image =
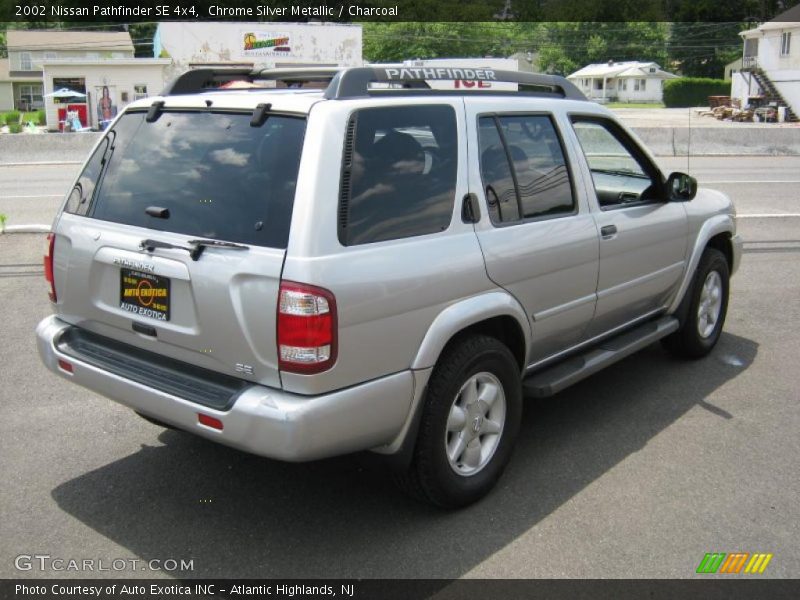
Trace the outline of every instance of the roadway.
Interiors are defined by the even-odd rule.
[[[783,215],[800,213],[800,158],[693,158],[689,170],[703,182],[731,194],[742,217],[738,224],[746,242],[742,268],[733,280],[729,314],[721,341],[712,355],[696,363],[672,360],[656,344],[547,401],[528,402],[514,458],[498,488],[481,503],[459,512],[443,512],[416,503],[396,491],[388,475],[363,454],[306,464],[286,464],[255,457],[182,433],[160,429],[104,398],[63,382],[42,367],[35,350],[33,327],[51,311],[41,270],[43,235],[0,235],[0,317],[4,342],[0,349],[0,463],[5,482],[0,491],[0,577],[353,577],[504,577],[691,578],[706,552],[769,552],[775,554],[763,577],[797,577],[800,564],[800,479],[797,475],[800,462],[800,218]],[[76,165],[0,167],[0,211],[9,215],[9,223],[50,222]],[[35,552],[66,559],[193,560],[193,570],[94,572],[16,570],[14,557]],[[686,159],[667,159],[664,167],[686,170]]]

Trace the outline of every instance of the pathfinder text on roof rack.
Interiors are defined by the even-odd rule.
[[[497,81],[496,75],[493,69],[443,68],[385,68],[386,78],[390,80],[434,79],[455,80],[484,80]]]

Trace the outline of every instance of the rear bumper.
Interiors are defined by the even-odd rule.
[[[245,387],[228,410],[214,410],[169,393],[123,377],[63,353],[57,346],[58,340],[72,326],[51,315],[42,321],[36,328],[38,349],[44,364],[56,374],[144,414],[214,441],[256,454],[285,461],[305,461],[388,445],[396,441],[408,419],[416,387],[418,396],[421,392],[415,382],[415,372],[408,370],[343,390],[312,397],[297,395],[255,384]],[[217,418],[224,424],[221,431],[200,424],[197,417],[200,413]],[[61,359],[72,365],[72,373],[65,371],[58,364]]]

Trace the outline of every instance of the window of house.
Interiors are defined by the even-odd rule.
[[[143,84],[135,84],[134,87],[134,98],[133,96],[134,101],[148,97],[147,85]]]
[[[781,56],[787,56],[790,54],[791,32],[784,32],[781,36]]]
[[[31,53],[27,52],[21,52],[19,56],[20,56],[20,70],[25,71],[32,71],[33,69],[32,61],[32,57]]]
[[[634,82],[634,91],[645,91],[646,87],[646,79],[635,79]]]
[[[54,60],[58,57],[57,56],[55,52],[46,52],[45,55],[45,59],[49,61],[50,60]]]
[[[29,85],[20,85],[20,104],[28,110],[43,108],[42,84],[31,84]]]
[[[619,83],[619,87],[620,91],[627,91],[627,80],[625,79],[621,79]]]
[[[58,90],[64,88],[70,89],[70,90],[84,94],[86,93],[85,78],[53,78],[53,90]]]
[[[349,122],[343,155],[340,193],[338,235],[341,243],[347,246],[404,238],[445,231],[450,225],[454,209],[457,168],[457,131],[455,110],[449,105],[417,105],[360,109],[354,112]]]
[[[481,175],[490,216],[494,223],[505,223],[542,217],[560,216],[574,213],[576,206],[569,173],[560,139],[551,118],[546,115],[483,116],[479,120],[479,135]]]

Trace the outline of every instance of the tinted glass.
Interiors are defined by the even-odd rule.
[[[457,141],[455,112],[451,106],[412,106],[363,109],[354,113],[350,125],[350,135],[345,147],[340,210],[339,239],[345,246],[440,232],[449,227],[453,212],[457,165]]]
[[[96,192],[91,216],[104,220],[201,237],[279,248],[286,247],[306,120],[272,115],[261,127],[250,127],[251,115],[204,112],[165,112],[154,123],[145,122],[145,113],[130,113],[123,116],[110,134],[111,145],[101,183]],[[152,205],[170,210],[168,219],[151,217],[144,211]]]
[[[481,118],[479,131],[481,158],[481,171],[489,213],[493,222],[503,222],[516,221],[520,219],[517,194],[508,159],[501,139],[494,118]]]
[[[479,129],[482,171],[491,214],[497,222],[520,219],[519,207],[515,212],[510,203],[515,197],[521,210],[521,218],[528,219],[544,216],[573,213],[575,206],[569,173],[560,141],[550,117],[540,115],[482,117]],[[497,204],[499,210],[493,211],[493,203]],[[517,179],[515,189],[512,176]]]
[[[91,205],[91,202],[101,170],[102,165],[107,155],[107,151],[109,143],[109,139],[104,139],[98,146],[94,153],[79,177],[68,199],[64,210],[70,213],[82,215],[86,215]]]

